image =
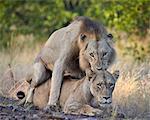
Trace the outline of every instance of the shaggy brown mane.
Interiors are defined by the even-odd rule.
[[[101,38],[102,35],[104,35],[104,33],[107,33],[106,30],[103,25],[96,21],[94,21],[87,17],[81,16],[79,16],[77,17],[73,20],[73,22],[78,21],[82,21],[83,24],[81,30],[82,31],[89,33],[95,33],[96,35],[99,34]]]

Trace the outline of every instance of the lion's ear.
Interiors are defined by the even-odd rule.
[[[113,39],[113,36],[110,32],[108,35],[107,33],[107,37],[111,40]]]
[[[113,71],[115,72],[112,74],[115,80],[117,81],[118,77],[119,79],[119,74],[120,74],[119,70],[115,70],[117,71]]]

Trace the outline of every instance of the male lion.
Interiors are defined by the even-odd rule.
[[[102,115],[105,110],[106,109],[111,106],[112,100],[112,93],[114,89],[117,78],[118,80],[119,75],[119,71],[116,71],[112,74],[107,71],[100,70],[95,73],[92,72],[92,73],[88,71],[85,77],[80,80],[74,81],[76,80],[64,79],[64,82],[62,86],[60,97],[60,104],[63,109],[63,112],[71,114],[77,114],[92,115],[90,116],[97,115]],[[34,105],[38,106],[41,108],[45,107],[47,104],[49,96],[50,91],[49,90],[51,86],[51,82],[53,82],[49,80],[40,86],[35,89],[35,92],[33,100]]]
[[[53,71],[52,74],[52,84],[50,92],[49,102],[48,103],[46,109],[49,109],[51,105],[52,106],[56,106],[57,103],[59,98],[63,77],[65,73],[69,73],[72,77],[76,78],[80,78],[84,76],[85,74],[84,72],[85,68],[82,68],[84,62],[83,62],[79,64],[80,59],[79,56],[80,51],[86,47],[89,42],[94,41],[98,41],[103,40],[108,41],[113,38],[112,37],[111,35],[107,33],[104,27],[96,22],[89,19],[90,18],[82,17],[78,17],[70,24],[66,27],[60,29],[54,32],[50,37],[43,48],[40,52],[35,60],[33,67],[33,74],[29,90],[26,98],[26,102],[25,103],[34,101],[33,100],[33,92],[35,88],[46,80],[51,77],[51,71]],[[98,70],[103,69],[101,65],[100,67],[98,63],[96,69]],[[93,66],[89,62],[89,67]]]
[[[99,41],[92,41],[88,43],[85,47],[85,48],[82,49],[79,54],[79,62],[81,69],[86,70],[88,68],[92,68],[90,69],[94,71],[101,70],[107,70],[108,67],[114,62],[116,55],[115,49],[113,47],[113,41],[111,40],[107,40],[103,39]]]

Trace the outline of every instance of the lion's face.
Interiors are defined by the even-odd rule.
[[[90,75],[93,77],[89,77],[90,81],[90,89],[91,93],[94,97],[97,102],[97,103],[100,108],[104,108],[110,106],[112,102],[112,95],[115,85],[117,78],[118,80],[119,75],[119,71],[116,71],[112,74],[111,74],[107,71],[102,71],[102,70],[97,73],[98,74]]]
[[[109,42],[109,37],[106,37],[106,38],[99,41],[91,41],[88,43],[87,44],[80,52],[80,64],[81,68],[85,69],[87,68],[91,68],[93,71],[106,70],[114,60],[115,56],[115,51],[113,47]]]

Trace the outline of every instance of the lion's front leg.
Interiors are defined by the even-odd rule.
[[[103,111],[99,109],[94,108],[89,105],[85,104],[86,105],[77,104],[76,102],[74,103],[70,104],[72,105],[67,105],[64,110],[64,112],[70,114],[74,114],[79,115],[79,114],[83,115],[94,116],[96,115],[101,116],[103,113]]]
[[[77,109],[77,113],[85,115],[94,116],[96,115],[101,116],[103,113],[103,111],[99,109],[91,107],[90,105],[83,105],[78,111]]]
[[[60,111],[59,100],[60,92],[63,79],[63,77],[65,66],[65,58],[61,58],[63,59],[58,59],[55,63],[52,75],[51,83],[50,94],[47,106],[44,108],[44,110],[49,112],[52,111]]]

